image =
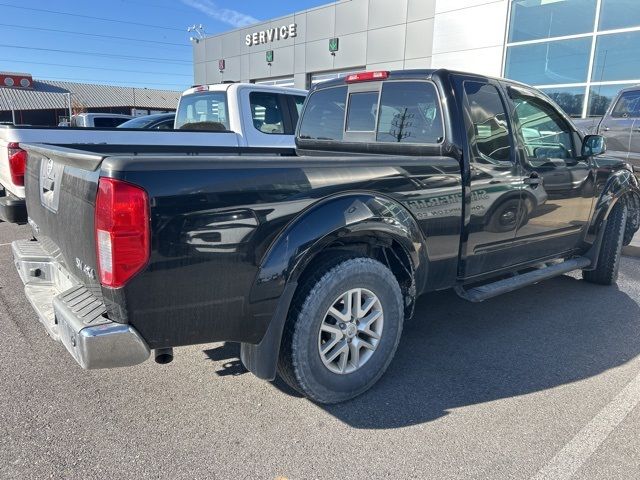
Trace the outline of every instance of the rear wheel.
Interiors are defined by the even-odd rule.
[[[350,258],[313,275],[304,282],[294,300],[284,333],[278,368],[279,375],[291,386],[311,399],[320,403],[336,403],[350,399],[369,389],[383,375],[394,355],[402,332],[403,314],[402,296],[397,280],[389,269],[379,262],[369,258]]]
[[[603,236],[596,268],[590,271],[582,271],[583,280],[593,283],[604,285],[612,285],[617,281],[621,254],[625,231],[628,211],[624,201],[621,200],[616,204],[611,212],[606,225],[606,229]]]

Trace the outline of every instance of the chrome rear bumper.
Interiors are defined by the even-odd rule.
[[[146,343],[134,328],[127,324],[116,323],[107,318],[105,305],[86,287],[80,284],[50,255],[43,249],[39,242],[24,240],[12,242],[14,263],[25,286],[25,294],[51,338],[62,342],[74,359],[85,369],[110,368],[130,366],[138,364],[146,360],[150,354],[150,350]]]

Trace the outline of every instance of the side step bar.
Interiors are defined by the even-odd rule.
[[[467,290],[461,285],[455,287],[456,293],[463,299],[473,302],[481,302],[490,298],[522,288],[578,269],[582,269],[588,267],[592,262],[588,257],[577,257],[563,262],[522,274],[477,287],[472,288]]]

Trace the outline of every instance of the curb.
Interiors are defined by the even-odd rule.
[[[637,242],[633,242],[629,245],[624,247],[623,246],[622,253],[624,256],[636,257],[640,257],[640,246]]]

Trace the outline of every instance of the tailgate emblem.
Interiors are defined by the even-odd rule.
[[[58,211],[60,189],[56,188],[61,179],[64,169],[64,165],[55,163],[52,159],[43,157],[40,166],[40,197],[42,206],[55,213]]]

